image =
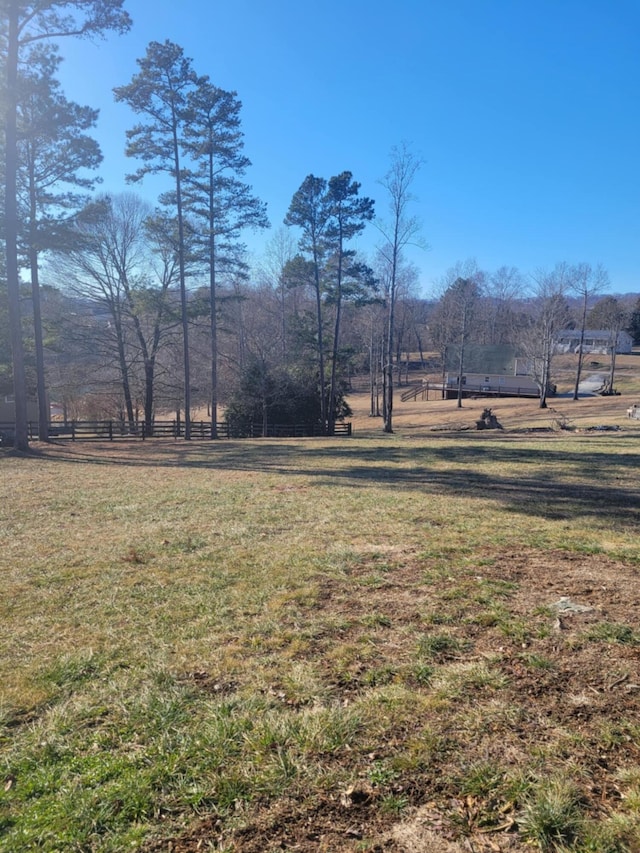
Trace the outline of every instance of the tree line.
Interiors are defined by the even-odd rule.
[[[149,432],[155,413],[158,357],[165,344],[181,363],[181,406],[186,438],[190,437],[193,379],[191,335],[206,314],[208,318],[209,408],[214,438],[219,404],[219,337],[227,288],[237,291],[248,276],[242,234],[248,228],[268,228],[266,208],[243,178],[251,162],[244,155],[238,96],[198,74],[178,44],[150,42],[130,83],[114,89],[115,98],[129,106],[139,120],[126,134],[126,153],[140,164],[126,179],[135,184],[150,174],[163,174],[167,183],[153,211],[132,197],[88,196],[95,186],[102,153],[90,134],[98,112],[67,100],[55,75],[61,60],[57,44],[65,37],[88,37],[126,31],[132,24],[121,0],[34,0],[28,3],[4,0],[0,22],[5,100],[3,148],[5,228],[4,275],[16,420],[15,441],[20,449],[27,445],[28,349],[33,346],[41,439],[48,437],[47,382],[52,367],[46,365],[41,282],[43,263],[49,281],[77,299],[86,324],[86,305],[108,317],[107,328],[121,388],[121,405],[127,421],[136,419],[135,369],[143,371],[142,411]],[[309,174],[293,197],[285,222],[299,232],[298,250],[282,273],[283,287],[314,290],[315,298],[315,359],[306,376],[287,376],[315,388],[322,429],[331,432],[344,409],[340,391],[339,352],[344,305],[380,298],[373,271],[348,245],[374,217],[374,201],[359,195],[360,186],[348,170],[326,180]],[[396,151],[388,178],[393,220],[382,244],[388,248],[391,313],[403,242],[414,226],[405,216],[408,186],[419,161],[405,147]],[[32,316],[25,317],[21,305],[25,280],[30,279]],[[389,373],[385,402],[390,424],[392,379]],[[68,343],[75,345],[81,332],[67,329]]]
[[[408,245],[422,245],[420,221],[412,214],[412,187],[422,162],[405,143],[393,149],[387,173],[381,178],[383,216],[349,170],[327,178],[309,174],[294,193],[283,224],[272,238],[261,264],[249,269],[243,237],[247,230],[269,228],[266,206],[249,185],[238,94],[218,88],[172,41],[150,42],[129,84],[114,88],[114,98],[130,107],[137,121],[126,133],[126,153],[137,164],[126,180],[136,185],[152,174],[163,176],[164,189],[154,207],[133,192],[95,195],[102,152],[91,134],[98,112],[67,100],[57,78],[60,40],[124,32],[132,25],[123,0],[5,0],[0,7],[4,117],[2,187],[5,215],[0,297],[0,384],[15,395],[15,445],[27,447],[27,398],[33,394],[39,401],[39,438],[47,439],[49,397],[62,404],[65,414],[116,417],[133,426],[142,419],[149,435],[157,412],[171,411],[184,420],[184,435],[189,438],[193,407],[206,407],[215,438],[220,409],[237,422],[310,422],[329,434],[349,412],[345,397],[353,375],[367,376],[371,415],[381,417],[384,431],[393,432],[393,394],[403,353],[457,350],[459,374],[464,371],[466,347],[472,343],[516,343],[527,355],[545,406],[557,330],[572,324],[584,332],[590,323],[617,333],[627,326],[638,337],[640,302],[633,307],[610,297],[597,300],[608,284],[605,270],[585,264],[565,264],[525,277],[514,269],[483,272],[472,262],[459,263],[448,272],[433,299],[418,296],[418,271],[405,259]],[[360,256],[353,248],[356,237],[373,224],[379,233],[378,248],[372,259]],[[576,398],[583,358],[580,347],[575,388]]]
[[[49,385],[53,399],[62,404],[67,419],[117,418],[133,427],[142,420],[152,433],[157,411],[183,419],[182,315],[174,249],[166,241],[166,221],[155,219],[148,204],[131,192],[102,201],[99,213],[82,222],[83,240],[55,266],[55,279],[67,282],[64,289],[43,286],[42,311]],[[271,238],[261,264],[250,276],[222,277],[217,290],[217,329],[218,383],[226,417],[239,430],[254,425],[321,423],[322,414],[319,387],[320,341],[324,341],[328,368],[325,383],[328,404],[334,362],[336,377],[332,407],[336,419],[348,416],[347,394],[353,389],[370,392],[370,415],[384,419],[389,309],[381,282],[384,273],[374,261],[365,280],[350,273],[344,278],[338,347],[334,344],[338,310],[335,278],[320,278],[319,301],[311,262],[302,256],[293,233],[282,227]],[[467,347],[511,345],[527,360],[539,387],[542,407],[552,382],[557,331],[574,327],[577,339],[588,327],[612,331],[611,339],[640,318],[637,301],[595,293],[588,296],[586,313],[578,285],[590,276],[596,283],[604,271],[584,265],[559,265],[531,282],[516,269],[504,267],[490,274],[468,261],[450,269],[438,294],[426,299],[419,295],[416,270],[405,266],[397,283],[391,360],[395,385],[407,379],[410,366],[421,366],[432,372],[445,369],[462,376],[467,368]],[[208,366],[211,344],[209,288],[195,282],[186,293],[192,361],[191,386],[194,409],[211,411],[211,378]],[[32,388],[35,384],[35,360],[27,359],[27,376]],[[582,365],[582,349],[576,355],[576,388]],[[613,391],[614,347],[608,386]]]
[[[462,404],[462,378],[465,367],[465,348],[472,343],[487,345],[509,344],[520,354],[538,388],[540,408],[547,408],[547,396],[553,389],[553,361],[558,352],[558,336],[563,330],[572,329],[576,332],[576,368],[573,398],[577,400],[584,362],[585,334],[588,329],[604,331],[607,335],[611,370],[603,393],[614,393],[615,364],[621,331],[628,331],[636,343],[640,343],[640,298],[630,295],[621,299],[606,293],[610,284],[607,271],[602,265],[558,263],[551,269],[539,269],[526,277],[516,268],[502,267],[492,274],[479,270],[474,262],[467,262],[452,267],[445,279],[432,321],[433,343],[440,350],[443,364],[445,348],[454,345],[457,356],[458,406]]]

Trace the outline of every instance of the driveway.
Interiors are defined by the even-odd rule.
[[[579,394],[590,395],[597,395],[606,383],[608,374],[604,373],[592,373],[587,376],[579,383],[578,390]]]

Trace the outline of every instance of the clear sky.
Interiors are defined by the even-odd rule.
[[[640,292],[640,0],[330,0],[125,0],[134,23],[130,34],[93,44],[67,40],[60,45],[66,59],[61,76],[67,97],[101,109],[96,135],[105,155],[102,190],[116,192],[127,189],[124,176],[138,165],[124,156],[125,131],[136,119],[126,106],[113,102],[112,87],[129,83],[149,42],[169,39],[182,46],[198,74],[208,74],[214,84],[239,93],[246,154],[253,163],[245,178],[268,207],[272,230],[246,238],[256,259],[281,223],[294,193],[308,173],[327,178],[348,169],[362,185],[361,193],[376,199],[378,216],[386,216],[384,192],[378,181],[388,169],[391,146],[407,141],[424,162],[414,189],[417,200],[412,211],[421,218],[428,251],[412,250],[411,259],[419,268],[422,291],[428,295],[450,266],[472,257],[488,272],[508,264],[528,274],[561,261],[601,263],[609,270],[612,292]],[[378,237],[371,226],[358,248],[371,253]],[[155,203],[158,186],[144,183],[133,188]]]

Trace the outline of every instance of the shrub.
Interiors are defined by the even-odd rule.
[[[293,370],[272,370],[262,361],[254,359],[242,374],[237,388],[230,398],[226,408],[226,418],[233,431],[248,433],[252,426],[269,424],[288,425],[296,424],[312,428],[321,422],[321,408],[320,391],[317,379],[312,373]],[[344,398],[344,388],[341,387],[336,405],[336,420],[342,420],[352,413]]]

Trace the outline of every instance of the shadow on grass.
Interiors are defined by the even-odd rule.
[[[620,443],[634,442],[634,437],[616,436],[616,447],[607,452],[602,442],[585,443],[584,450],[576,451],[553,441],[482,441],[474,435],[461,437],[436,436],[419,445],[405,443],[399,446],[377,438],[328,444],[321,440],[277,440],[200,442],[111,445],[80,449],[77,444],[71,454],[38,450],[22,458],[93,465],[184,468],[234,471],[309,478],[323,486],[359,487],[364,484],[387,488],[475,497],[501,505],[510,511],[536,515],[546,519],[569,519],[582,516],[590,516],[636,526],[640,520],[640,492],[615,486],[611,472],[622,468],[640,471],[640,453],[619,452]],[[569,472],[581,482],[566,482],[561,472]],[[502,467],[510,473],[499,473]]]

